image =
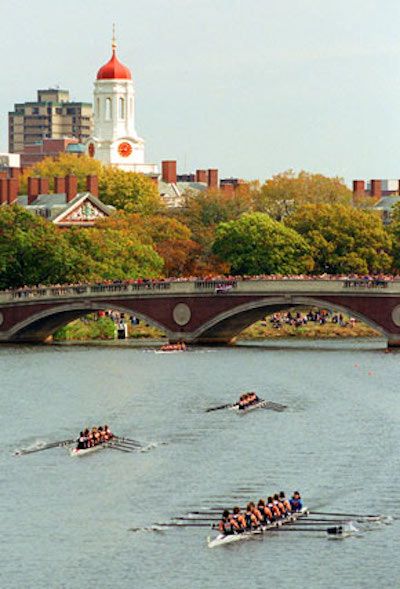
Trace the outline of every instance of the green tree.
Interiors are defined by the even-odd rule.
[[[319,274],[326,272],[331,274],[352,273],[384,272],[389,270],[392,265],[391,249],[392,243],[390,235],[384,228],[379,214],[371,211],[365,211],[348,206],[339,205],[315,204],[305,204],[285,219],[285,224],[299,233],[308,242],[315,264],[314,271]]]
[[[66,234],[45,219],[27,212],[24,208],[14,205],[13,207],[0,207],[0,288],[13,288],[28,285],[64,283],[76,280],[79,276],[87,270],[86,261],[82,259],[77,251],[71,247],[65,237]]]
[[[239,219],[219,224],[216,231],[216,237],[213,247],[213,252],[223,260],[229,262],[232,273],[253,275],[264,274],[296,274],[301,273],[312,268],[312,260],[309,255],[309,248],[304,239],[293,230],[274,220],[265,213],[249,213],[242,215]]]
[[[327,177],[320,174],[313,174],[303,171],[296,175],[292,169],[274,176],[263,184],[259,191],[255,190],[253,196],[255,210],[266,212],[276,219],[281,220],[300,206],[306,203],[323,204],[350,204],[352,199],[352,193],[344,183],[343,179],[336,177]]]
[[[84,279],[91,280],[118,280],[144,278],[154,278],[161,275],[163,268],[163,261],[151,245],[142,243],[136,236],[112,229],[81,229],[73,228],[66,233],[68,241],[72,248],[79,252],[81,257],[91,260],[90,271]]]

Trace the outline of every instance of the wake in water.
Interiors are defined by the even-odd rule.
[[[147,452],[161,446],[166,445],[167,445],[167,442],[152,442],[143,447],[138,451],[142,452]]]

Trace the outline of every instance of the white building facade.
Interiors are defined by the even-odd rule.
[[[125,171],[139,172],[149,175],[158,175],[157,164],[145,164],[144,140],[138,136],[135,127],[135,92],[130,70],[117,59],[115,40],[112,42],[112,57],[106,64],[99,69],[94,86],[94,128],[93,135],[86,143],[87,154],[105,164],[111,165]]]

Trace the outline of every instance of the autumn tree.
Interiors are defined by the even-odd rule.
[[[40,176],[48,178],[53,178],[57,176],[63,177],[70,173],[78,177],[78,190],[82,191],[86,190],[86,175],[97,175],[99,179],[99,197],[104,203],[129,212],[139,212],[143,214],[153,214],[163,209],[165,205],[158,191],[157,185],[148,177],[143,174],[125,171],[109,166],[103,165],[98,161],[87,156],[78,157],[73,154],[64,153],[55,158],[49,157],[27,169],[21,179],[20,186],[20,194],[27,193],[27,177],[32,176]]]
[[[344,183],[343,179],[336,177],[329,177],[319,174],[313,174],[303,171],[296,175],[292,170],[275,175],[261,186],[260,190],[253,193],[254,206],[255,210],[265,212],[279,221],[305,203],[322,204],[349,204],[352,199],[352,193]]]
[[[213,247],[213,252],[223,260],[228,262],[232,273],[253,275],[264,274],[298,274],[311,269],[313,264],[306,241],[295,231],[274,220],[266,214],[257,212],[244,214],[239,219],[219,224],[216,230],[216,237]]]
[[[392,263],[391,251],[392,241],[390,236],[383,226],[381,218],[376,212],[357,209],[350,206],[321,204],[305,204],[285,219],[285,224],[299,233],[308,243],[315,263],[314,272],[319,274],[325,272],[333,274],[380,272],[388,271],[391,267]]]

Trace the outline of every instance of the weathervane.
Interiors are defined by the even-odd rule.
[[[116,45],[115,28],[115,23],[113,23],[113,27],[112,28],[113,32],[112,37],[112,50],[115,51],[117,45]]]

